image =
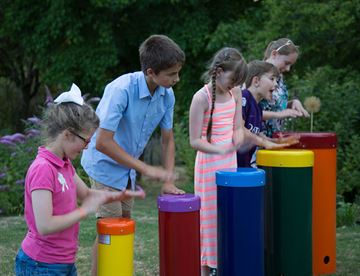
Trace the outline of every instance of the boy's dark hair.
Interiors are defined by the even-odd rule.
[[[164,35],[152,35],[148,38],[140,45],[139,50],[141,69],[146,76],[146,70],[149,68],[153,69],[154,73],[157,74],[161,71],[169,68],[177,64],[184,64],[185,60],[185,54],[181,49],[173,40],[168,37]]]
[[[263,75],[267,73],[273,73],[274,77],[278,78],[280,75],[279,71],[278,71],[277,67],[270,63],[264,61],[258,60],[254,60],[248,63],[248,72],[247,77],[245,82],[246,86],[247,89],[251,86],[253,78],[257,76],[259,78]]]
[[[280,39],[270,42],[267,47],[264,53],[264,60],[268,59],[271,55],[272,51],[276,51],[281,55],[289,55],[293,53],[299,53],[299,46],[295,45],[290,39],[286,38],[280,38]]]

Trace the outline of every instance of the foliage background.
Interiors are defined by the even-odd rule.
[[[0,136],[26,130],[22,120],[34,115],[40,116],[46,93],[45,85],[49,88],[53,96],[69,88],[72,82],[78,84],[82,91],[101,98],[105,84],[123,73],[139,70],[138,49],[141,42],[153,33],[166,34],[175,40],[186,52],[187,60],[181,74],[181,82],[175,87],[176,99],[175,129],[177,145],[177,163],[186,166],[188,175],[192,175],[194,152],[188,147],[187,113],[193,93],[202,86],[200,77],[213,53],[223,46],[232,46],[240,49],[247,60],[260,59],[267,44],[272,40],[282,37],[289,37],[300,46],[301,56],[291,72],[286,78],[290,93],[302,99],[311,95],[319,97],[322,102],[322,108],[315,116],[315,131],[337,132],[338,138],[338,192],[346,202],[358,202],[360,191],[360,108],[360,81],[358,77],[360,69],[360,0],[262,0],[224,1],[212,0],[81,0],[76,1],[64,0],[0,0]],[[17,194],[22,186],[14,182],[23,179],[28,163],[34,156],[34,152],[22,153],[22,145],[10,148],[1,147],[0,175],[7,174],[0,178],[0,185],[5,185]],[[8,195],[0,194],[0,209],[6,209],[6,213],[17,213],[21,208],[13,207]],[[310,120],[289,121],[288,127],[292,130],[310,130]],[[150,147],[148,151],[156,151],[147,156],[157,156],[156,149]],[[31,145],[36,145],[33,139],[25,141]],[[24,157],[15,160],[14,151],[15,155]]]

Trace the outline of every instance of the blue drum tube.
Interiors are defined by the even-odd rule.
[[[265,173],[262,169],[248,168],[239,168],[235,169],[223,170],[216,172],[217,193],[218,245],[218,275],[222,276],[226,276],[230,275],[235,276],[239,275],[264,276],[264,197]]]

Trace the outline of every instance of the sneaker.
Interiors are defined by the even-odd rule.
[[[215,268],[210,268],[210,272],[209,276],[216,276],[217,274],[217,269]]]

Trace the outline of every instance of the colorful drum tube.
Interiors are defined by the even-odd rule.
[[[313,206],[312,237],[313,271],[314,275],[327,274],[331,274],[336,273],[336,159],[337,137],[335,133],[291,133],[275,133],[274,137],[296,135],[300,137],[298,144],[291,146],[291,148],[298,149],[305,149],[312,150],[314,154],[313,183]]]
[[[218,276],[225,276],[230,275],[235,276],[249,275],[254,276],[264,276],[264,197],[265,173],[262,169],[248,168],[239,168],[237,169],[222,170],[216,172],[217,196],[217,216],[218,238]]]
[[[160,265],[160,276],[182,276],[187,275],[196,276],[200,276],[201,269],[200,264],[200,197],[192,194],[176,195],[165,194],[158,197],[159,233]]]
[[[268,276],[288,275],[293,276],[312,276],[312,179],[314,156],[313,152],[308,150],[259,150],[257,153],[257,165],[266,171],[265,210],[265,274]]]
[[[122,276],[132,276],[134,273],[133,265],[135,221],[125,218],[104,218],[97,221],[98,241],[98,275],[105,276],[121,275]]]

